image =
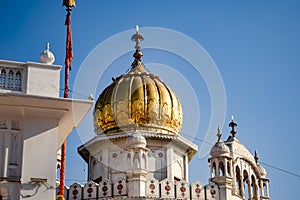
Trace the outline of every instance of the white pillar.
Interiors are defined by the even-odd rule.
[[[189,178],[188,180],[189,177],[188,170],[188,156],[186,155],[184,155],[184,173],[185,181],[188,182],[189,182]]]
[[[264,197],[265,196],[264,193],[263,181],[261,180],[260,179],[260,184],[261,196]]]
[[[217,177],[220,176],[219,169],[219,160],[216,160],[216,172],[215,172]]]
[[[265,185],[266,183],[266,197],[269,197],[269,192],[268,181],[266,181]]]
[[[166,166],[167,170],[167,178],[170,180],[174,181],[174,176],[172,168],[173,157],[173,153],[174,153],[172,148],[168,148],[167,151],[167,168]]]
[[[244,187],[243,178],[241,174],[239,178],[240,184],[240,186],[241,196],[244,197]]]
[[[223,161],[224,163],[224,176],[228,177],[226,176],[228,176],[227,170],[228,172],[227,160],[225,157]]]
[[[109,151],[108,153],[108,148],[106,148],[102,150],[102,155],[103,169],[102,180],[110,180],[109,173],[109,162],[108,157]]]
[[[149,169],[148,164],[148,159],[149,155],[147,151],[145,154],[146,159],[145,157],[145,166],[146,164],[145,169],[148,170]]]
[[[252,199],[252,194],[251,185],[251,181],[249,180],[249,176],[247,181],[246,179],[246,181],[248,188],[248,199]]]

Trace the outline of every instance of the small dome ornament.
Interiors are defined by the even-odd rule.
[[[235,128],[237,125],[238,124],[234,121],[234,117],[232,114],[231,119],[232,119],[230,123],[229,122],[229,127],[233,128],[232,129],[230,133],[231,133],[233,138],[234,138],[237,132],[235,129]]]
[[[230,153],[230,149],[229,148],[221,139],[222,134],[219,127],[218,127],[217,131],[219,132],[217,134],[218,140],[213,147],[210,152],[211,156],[213,157],[217,157],[227,155]]]
[[[263,178],[265,178],[267,174],[266,170],[258,163],[258,159],[259,159],[256,149],[254,153],[254,158],[257,165],[258,170]]]
[[[138,147],[145,148],[147,144],[145,137],[138,131],[137,130],[130,136],[129,136],[126,142],[127,147],[130,148],[136,148]]]
[[[49,42],[47,42],[46,47],[46,49],[41,53],[39,58],[41,63],[49,64],[52,65],[54,63],[55,59],[55,58],[52,52],[49,50],[50,48]]]
[[[141,48],[140,42],[144,40],[144,39],[143,35],[139,33],[139,27],[140,26],[136,25],[136,32],[131,38],[131,40],[136,42],[136,44],[134,48],[136,49],[136,50],[133,56],[136,59],[141,60],[141,59],[143,55],[140,50]]]
[[[222,134],[220,130],[220,129],[219,125],[217,131],[218,131],[217,135],[218,139],[218,142],[221,140]]]

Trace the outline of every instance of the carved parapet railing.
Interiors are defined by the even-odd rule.
[[[22,91],[22,84],[23,70],[21,67],[1,67],[0,65],[0,89],[4,90],[21,91]]]
[[[0,93],[9,93],[35,95],[51,97],[59,97],[59,88],[60,74],[61,66],[41,63],[27,62],[20,62],[4,60],[0,60]]]
[[[165,179],[160,182],[155,179],[151,179],[146,181],[146,195],[141,198],[162,199],[169,199],[192,200],[218,200],[219,198],[218,186],[212,183],[205,185],[199,182],[195,182],[191,184],[184,181],[179,181],[174,183],[170,180]],[[102,181],[98,184],[91,181],[88,182],[84,185],[77,183],[72,184],[70,187],[65,187],[65,200],[83,200],[92,199],[96,200],[105,199],[131,199],[128,197],[126,180],[122,179],[118,179],[113,183],[107,180]]]

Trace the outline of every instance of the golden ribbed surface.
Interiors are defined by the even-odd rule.
[[[182,121],[182,113],[180,103],[177,97],[172,90],[161,81],[159,77],[148,72],[144,69],[143,65],[139,60],[135,60],[130,71],[115,79],[100,95],[96,103],[94,113],[94,121],[95,131],[98,133],[102,132],[107,133],[111,133],[136,129],[177,134],[181,131]]]

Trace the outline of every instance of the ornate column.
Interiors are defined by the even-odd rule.
[[[252,194],[251,185],[251,181],[249,180],[249,176],[247,181],[246,179],[246,181],[248,188],[248,199],[251,200],[252,198]]]
[[[260,182],[260,187],[261,193],[261,197],[264,197],[265,196],[264,193],[263,181],[261,179]]]
[[[239,187],[240,191],[240,194],[243,198],[244,196],[244,191],[243,178],[241,174],[239,178],[239,182],[240,188]]]

